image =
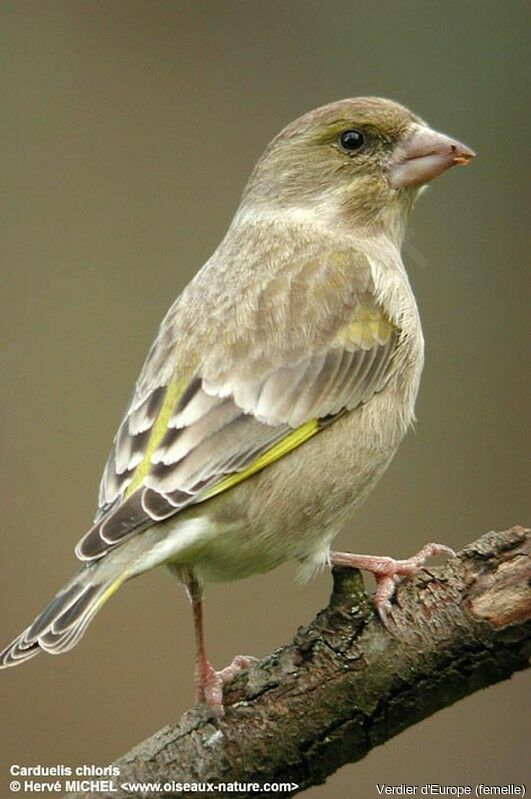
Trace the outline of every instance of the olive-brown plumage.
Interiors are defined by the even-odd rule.
[[[3,667],[18,664],[42,650],[57,654],[74,646],[103,602],[127,579],[164,562],[186,585],[192,600],[197,633],[198,695],[220,715],[222,682],[252,661],[241,657],[224,672],[215,673],[206,658],[202,630],[201,591],[205,582],[230,580],[268,570],[288,559],[298,560],[303,575],[330,561],[371,569],[377,576],[376,605],[385,620],[398,575],[412,573],[432,553],[446,548],[433,545],[408,562],[330,552],[330,543],[340,526],[380,478],[412,420],[423,361],[423,339],[417,306],[399,253],[408,218],[422,185],[455,164],[466,163],[474,154],[463,145],[430,129],[423,121],[397,103],[377,98],[356,98],[326,105],[292,122],[271,142],[255,167],[224,240],[169,310],[146,360],[104,470],[95,523],[76,547],[82,567],[42,614],[0,655]]]

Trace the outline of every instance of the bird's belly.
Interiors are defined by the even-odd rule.
[[[310,572],[327,560],[330,542],[353,510],[362,502],[386,469],[404,434],[404,420],[397,415],[395,398],[384,390],[367,404],[345,415],[296,450],[229,491],[196,507],[212,526],[212,536],[193,566],[199,578],[205,581],[224,582],[268,571],[286,560],[293,559],[303,562]]]

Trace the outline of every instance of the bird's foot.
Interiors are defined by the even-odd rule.
[[[389,618],[392,608],[391,600],[395,593],[397,585],[402,577],[413,577],[425,564],[431,557],[441,554],[447,554],[455,558],[455,553],[449,546],[433,543],[428,543],[419,552],[407,559],[399,560],[390,557],[382,556],[359,555],[350,553],[336,552],[330,552],[330,564],[349,567],[370,571],[376,579],[376,589],[373,599],[376,609],[385,627],[389,627]]]
[[[198,701],[206,704],[216,718],[222,718],[225,713],[223,702],[223,687],[241,672],[258,662],[258,659],[252,656],[241,655],[237,655],[228,666],[218,671],[214,669],[210,662],[206,659],[201,663],[198,669],[197,680],[197,697]]]

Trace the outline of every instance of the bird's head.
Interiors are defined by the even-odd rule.
[[[459,142],[431,129],[425,122],[398,103],[381,98],[361,97],[332,103],[307,113],[290,124],[275,137],[258,162],[244,193],[243,204],[256,210],[278,210],[317,214],[330,223],[334,218],[355,226],[396,228],[395,233],[400,238],[411,209],[422,187],[454,165],[467,163],[474,155],[473,151]]]

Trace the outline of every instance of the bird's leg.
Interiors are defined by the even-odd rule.
[[[197,701],[205,703],[217,718],[224,717],[223,696],[223,686],[231,680],[242,670],[249,667],[258,661],[256,657],[237,655],[228,666],[217,672],[208,659],[205,646],[203,616],[202,588],[190,569],[182,569],[181,575],[192,605],[193,612],[196,654],[196,668],[195,672],[196,694]]]
[[[374,604],[383,623],[387,628],[389,619],[389,614],[392,608],[391,601],[401,577],[413,577],[429,558],[443,553],[455,557],[455,552],[447,546],[433,543],[428,543],[419,552],[407,559],[399,560],[384,556],[361,555],[334,551],[330,552],[330,561],[331,565],[350,567],[370,571],[376,579],[376,591],[373,598]]]
[[[214,670],[207,657],[204,636],[203,611],[202,588],[190,570],[186,570],[185,583],[192,606],[194,626],[194,630],[196,657],[195,677],[196,693],[196,699],[199,701],[206,701],[205,692],[205,688],[211,680]]]

